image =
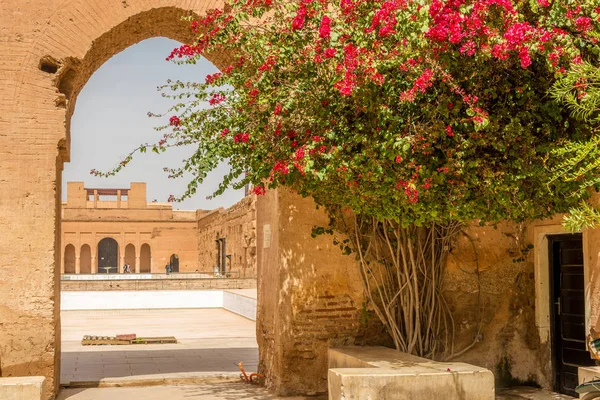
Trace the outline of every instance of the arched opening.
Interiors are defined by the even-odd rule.
[[[136,257],[135,246],[132,244],[128,244],[125,249],[125,264],[127,264],[130,268],[130,272],[135,272],[136,262]]]
[[[169,264],[171,268],[171,272],[176,273],[180,272],[179,271],[179,256],[176,254],[172,254],[170,258],[170,260]]]
[[[140,308],[132,311],[132,304],[129,300],[113,302],[119,288],[132,287],[144,279],[159,288],[163,285],[155,276],[108,276],[105,283],[115,290],[107,291],[101,307],[121,309],[132,331],[121,332],[111,315],[102,316],[103,311],[91,308],[85,313],[61,310],[63,347],[61,367],[62,371],[76,371],[74,376],[61,377],[61,382],[94,380],[104,377],[202,371],[212,370],[236,372],[237,367],[225,359],[225,354],[229,349],[222,337],[213,336],[207,324],[225,316],[224,337],[235,334],[237,355],[249,365],[258,363],[255,323],[223,309],[190,309],[169,304],[169,299],[164,300],[162,310]],[[133,124],[131,118],[116,115],[118,110],[123,108],[131,110],[131,105],[156,94],[155,87],[165,82],[164,78],[150,86],[153,93],[149,95],[110,94],[113,108],[106,111],[97,111],[102,95],[97,94],[90,100],[84,98],[88,89],[106,86],[117,87],[134,79],[127,75],[135,66],[133,62],[119,64],[113,71],[113,77],[94,83],[92,75],[112,56],[124,50],[143,47],[145,39],[164,35],[154,42],[168,38],[186,42],[190,34],[188,22],[181,22],[181,16],[191,12],[170,7],[152,9],[135,15],[95,39],[85,57],[65,59],[57,75],[58,88],[65,98],[67,136],[61,143],[63,159],[67,161],[70,151],[73,155],[73,165],[78,157],[92,157],[95,152],[107,165],[98,164],[77,168],[88,176],[76,180],[88,183],[94,179],[87,174],[92,167],[104,171],[120,160],[118,156],[143,142],[153,140],[147,137],[141,139],[134,137],[136,130],[148,135],[159,122],[150,119],[144,126]],[[179,272],[180,255],[185,260],[184,269],[193,257],[176,242],[186,237],[168,238],[162,249],[158,245],[163,238],[153,224],[140,225],[117,221],[128,228],[112,228],[106,226],[87,231],[89,244],[102,238],[90,254],[92,270],[100,274],[121,272],[125,262],[143,273],[152,273],[153,255],[155,264],[154,272],[164,274],[164,264],[170,262],[173,272]],[[107,352],[104,346],[81,349],[81,339],[84,334],[107,335],[129,332],[151,336],[174,336],[188,346],[186,350],[162,349],[160,361],[141,363],[131,363],[130,355],[136,355],[147,350],[133,345],[119,346],[119,352],[110,352],[112,363],[118,363],[126,368],[103,368],[99,374],[91,376],[89,364],[98,364],[98,353]],[[82,116],[81,110],[86,101],[101,119],[116,121],[115,126],[93,134],[82,141],[82,130],[93,130],[96,122]],[[147,181],[147,177],[130,178],[126,168],[120,176],[124,183],[91,183],[97,188],[124,188],[131,182]],[[157,196],[149,185],[146,209],[141,214],[160,207],[152,201]],[[146,63],[133,72],[138,75],[151,74],[155,67]],[[102,280],[103,276],[93,276],[88,278],[90,288]],[[145,107],[143,115],[150,111],[163,111],[165,106]],[[179,192],[163,186],[159,189],[162,194]],[[207,72],[196,72],[192,80],[203,79]],[[88,194],[87,202],[93,204],[98,196]],[[159,61],[164,63],[165,53],[158,52]],[[114,148],[100,150],[100,142]],[[126,209],[131,205],[134,196],[128,196]],[[79,301],[79,310],[86,309],[85,301]],[[112,215],[124,216],[125,210],[119,210]],[[208,357],[217,353],[222,362]],[[123,106],[115,103],[116,99],[130,104]],[[211,57],[211,61],[218,65],[226,65]],[[152,326],[151,334],[143,329]],[[185,77],[167,76],[171,78],[189,79]],[[168,256],[175,249],[180,253]],[[179,362],[186,356],[186,365]],[[77,119],[86,123],[78,126]],[[74,141],[71,148],[71,131]],[[145,169],[147,175],[154,174]],[[145,294],[140,290],[136,294]]]
[[[140,257],[140,272],[143,273],[150,273],[151,271],[151,263],[152,258],[151,249],[150,245],[145,243],[141,246]]]
[[[91,249],[89,245],[88,244],[84,244],[81,248],[80,257],[80,274],[90,274],[92,273],[91,254]]]
[[[65,248],[64,253],[64,273],[67,274],[75,274],[76,272],[76,261],[75,248],[72,244],[68,244]]]
[[[103,238],[98,244],[98,271],[104,273],[118,273],[119,263],[119,248],[118,244],[116,240],[112,238]]]

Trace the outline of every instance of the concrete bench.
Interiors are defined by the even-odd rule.
[[[44,388],[45,377],[37,376],[30,376],[26,377],[10,377],[0,378],[0,399],[5,400],[45,400],[47,397]]]
[[[495,396],[494,377],[492,372],[484,368],[457,362],[437,362],[382,347],[345,347],[330,349],[328,356],[329,360],[328,387],[330,400],[429,400],[494,400]]]

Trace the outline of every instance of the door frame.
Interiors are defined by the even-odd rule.
[[[553,386],[554,384],[554,373],[555,367],[553,360],[551,334],[552,330],[551,319],[551,297],[550,254],[549,250],[550,236],[572,234],[563,228],[561,224],[552,224],[548,225],[539,225],[533,227],[533,249],[534,265],[535,287],[535,313],[536,325],[540,339],[542,345],[547,344],[548,358],[552,370]],[[585,327],[587,333],[590,329],[591,314],[590,303],[590,266],[588,234],[583,231],[582,236],[584,263],[584,288],[585,310]]]
[[[555,362],[557,347],[557,337],[556,339],[557,322],[555,319],[554,300],[556,295],[555,290],[555,277],[556,273],[555,268],[554,247],[554,243],[559,242],[565,242],[571,239],[581,240],[582,248],[582,253],[584,248],[583,237],[582,233],[569,233],[565,234],[547,235],[548,247],[548,262],[549,284],[549,302],[548,306],[550,311],[550,356],[552,372],[552,389],[556,392],[560,392],[560,387],[558,367]],[[585,294],[587,283],[584,265],[584,307],[585,313],[584,317],[585,327],[585,333],[589,332],[588,307],[587,295]],[[585,252],[582,257],[585,261]]]

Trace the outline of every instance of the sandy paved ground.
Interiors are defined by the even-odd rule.
[[[277,397],[270,395],[263,388],[239,384],[228,384],[200,385],[165,386],[137,388],[65,389],[59,395],[57,400],[129,400],[137,399],[152,400],[261,400],[278,400],[283,398]],[[326,396],[308,398],[300,397],[286,397],[285,400],[302,400],[306,399],[315,400],[327,400]]]
[[[496,399],[499,400],[569,400],[574,400],[574,398],[569,396],[549,392],[545,390],[526,387],[519,387],[506,390],[500,390],[502,389],[496,391]]]
[[[269,395],[263,388],[231,383],[229,384],[197,385],[165,386],[138,388],[112,388],[90,389],[77,389],[63,390],[56,400],[128,400],[132,399],[161,400],[167,399],[172,400],[237,400],[243,399],[250,400],[278,400],[282,398]],[[497,400],[562,400],[573,399],[570,397],[553,394],[546,391],[529,388],[516,388],[506,391],[498,391]],[[327,396],[306,398],[298,397],[288,397],[281,400],[325,400]]]
[[[242,360],[249,371],[255,371],[258,363],[258,348],[256,342],[254,322],[222,309],[201,309],[199,310],[135,310],[97,311],[69,311],[61,313],[62,325],[61,384],[78,381],[97,381],[103,378],[148,375],[165,375],[192,372],[239,372],[236,364]],[[174,336],[179,340],[179,344],[151,345],[103,346],[81,346],[80,341],[84,335],[110,335],[134,333],[140,336]]]

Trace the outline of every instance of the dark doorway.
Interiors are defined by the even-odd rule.
[[[173,254],[170,258],[171,273],[172,272],[178,273],[179,271],[179,258],[177,254]]]
[[[115,239],[109,238],[104,238],[99,242],[98,247],[98,273],[118,273],[118,265],[119,253],[118,244]]]
[[[551,275],[551,302],[552,352],[554,387],[555,391],[577,397],[574,390],[578,383],[578,366],[587,366],[595,364],[586,348],[585,311],[583,253],[582,234],[574,234],[570,235],[549,236],[549,248]]]

